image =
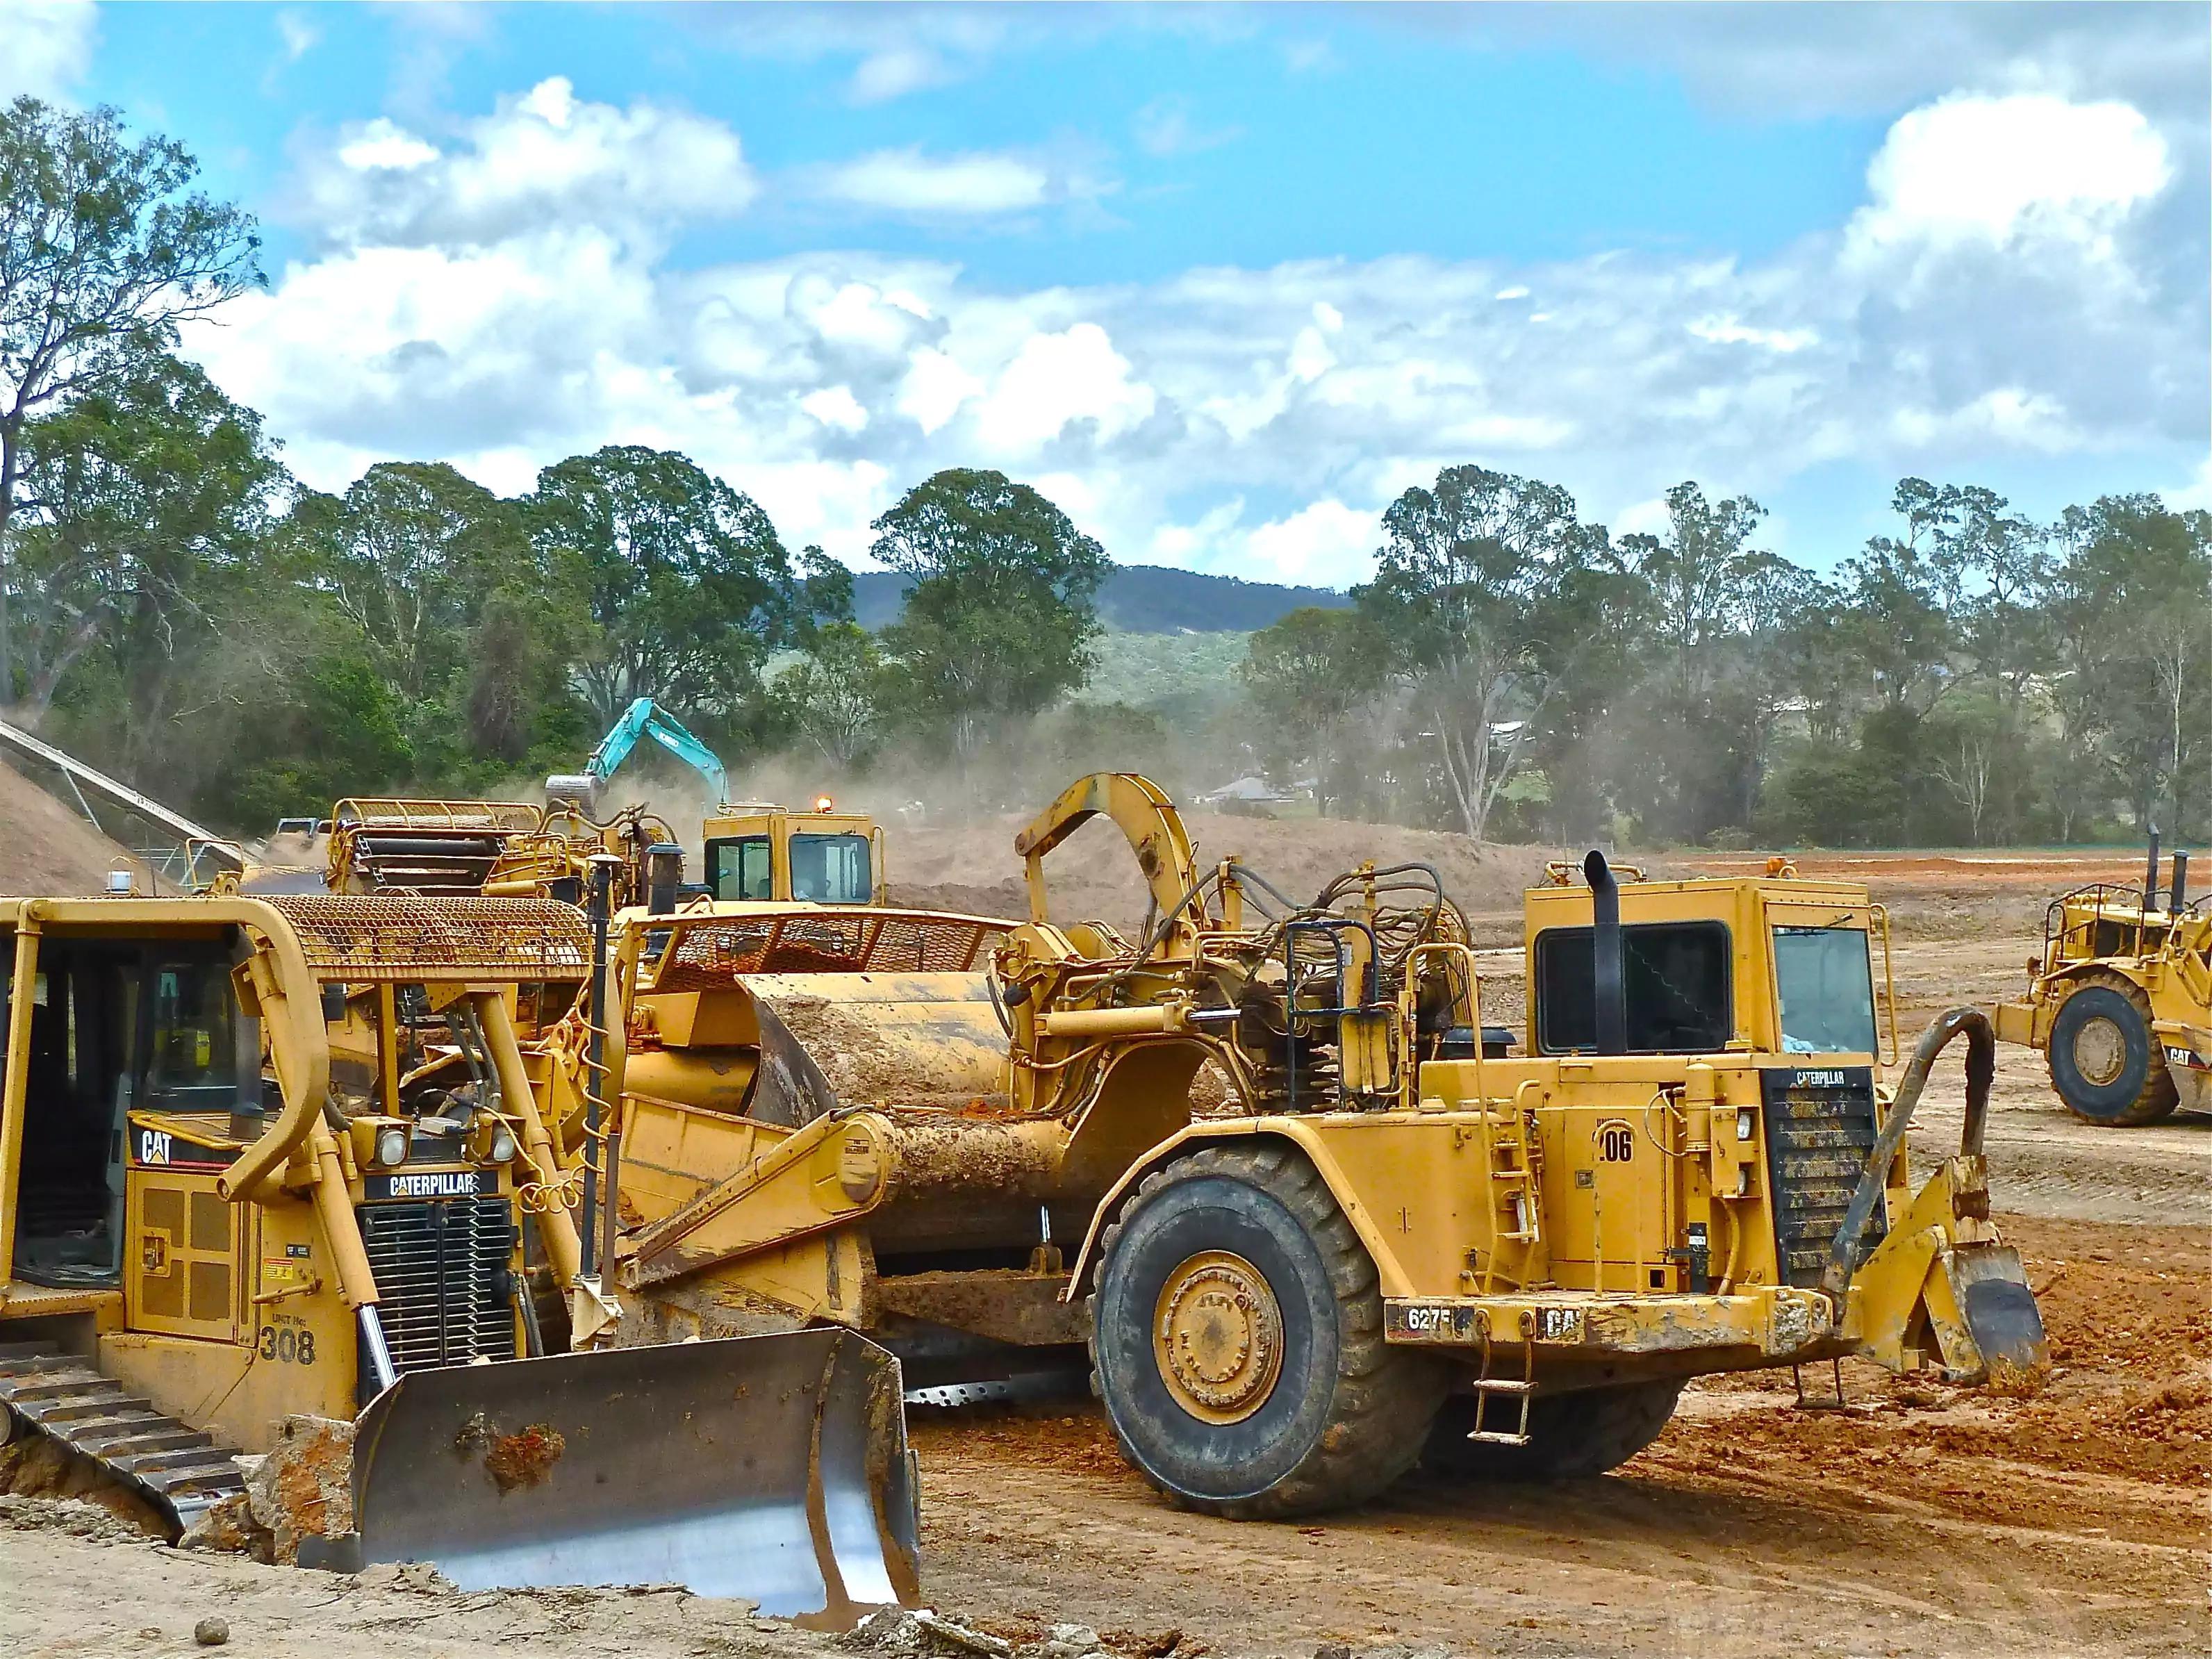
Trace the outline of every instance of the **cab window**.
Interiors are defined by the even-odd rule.
[[[706,848],[708,882],[716,900],[771,900],[774,896],[771,844],[765,836],[710,840]]]
[[[1860,930],[1843,927],[1778,927],[1773,930],[1777,992],[1784,1052],[1802,1054],[1875,1053],[1877,1040],[1868,935]]]
[[[1729,931],[1719,921],[1626,925],[1622,927],[1627,1051],[1633,1053],[1699,1054],[1721,1050],[1734,1036]],[[1591,1052],[1596,1042],[1591,928],[1547,929],[1536,939],[1536,1037],[1540,1053]]]
[[[234,1004],[227,961],[161,961],[154,965],[145,1104],[167,1110],[233,1110],[238,1103],[238,1054]]]
[[[799,835],[792,836],[789,848],[793,899],[831,904],[866,904],[872,896],[869,838],[855,834]]]

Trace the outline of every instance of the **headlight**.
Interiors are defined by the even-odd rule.
[[[405,1162],[409,1147],[409,1136],[406,1128],[398,1126],[388,1126],[379,1131],[376,1141],[376,1159],[380,1164],[396,1165]]]
[[[490,1161],[495,1164],[506,1164],[515,1157],[516,1145],[512,1133],[503,1126],[495,1131],[490,1143],[489,1154]]]

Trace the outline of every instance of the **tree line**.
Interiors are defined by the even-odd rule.
[[[1987,489],[1904,479],[1893,495],[1896,525],[1824,578],[1758,546],[1763,509],[1747,496],[1714,501],[1693,481],[1668,492],[1665,532],[1611,538],[1555,485],[1467,465],[1406,492],[1386,511],[1376,574],[1346,610],[1297,611],[1255,637],[1243,675],[1258,706],[1276,714],[1273,768],[1304,771],[1336,811],[1444,820],[1474,835],[1571,842],[1613,833],[1653,843],[1885,845],[2063,842],[2137,832],[2152,823],[2200,840],[2212,827],[2212,514],[2171,511],[2155,495],[2108,495],[2039,525]]]
[[[984,806],[1030,805],[1071,769],[1142,766],[1189,791],[1252,770],[1313,793],[1324,811],[1510,838],[1871,843],[2084,839],[2160,822],[2202,837],[2212,800],[2212,522],[2147,495],[2108,497],[2036,525],[1985,489],[1902,482],[1894,529],[1824,578],[1759,547],[1759,506],[1679,485],[1662,533],[1609,536],[1559,486],[1466,465],[1404,493],[1385,513],[1375,576],[1343,608],[1295,611],[1254,635],[1234,685],[1148,708],[1087,697],[1102,640],[1095,599],[1109,557],[1036,489],[993,471],[952,468],[921,482],[873,523],[872,556],[912,584],[898,621],[872,635],[854,623],[850,573],[816,547],[789,550],[760,505],[680,453],[619,444],[545,466],[527,493],[504,498],[441,462],[380,463],[337,494],[302,485],[263,422],[178,353],[180,331],[261,282],[252,218],[198,190],[192,158],[168,139],[131,137],[112,110],[76,114],[24,98],[0,112],[0,696],[15,718],[144,789],[227,828],[254,831],[351,793],[500,793],[576,763],[633,697],[654,696],[736,763],[776,755]]]

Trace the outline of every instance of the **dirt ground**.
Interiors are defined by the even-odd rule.
[[[2212,1640],[2212,1116],[2120,1132],[2078,1124],[2051,1096],[2039,1056],[2002,1048],[1988,1140],[1999,1223],[2024,1253],[2052,1340],[2053,1371],[2039,1388],[1993,1395],[1845,1365],[1844,1411],[1801,1410],[1787,1372],[1696,1383],[1659,1441],[1613,1474],[1553,1488],[1460,1487],[1416,1475],[1362,1511],[1302,1526],[1229,1523],[1173,1511],[1121,1462],[1102,1415],[1086,1399],[913,1414],[923,1484],[926,1597],[1042,1659],[1081,1659],[1043,1641],[1060,1620],[1092,1626],[1117,1657],[1309,1656],[1338,1643],[1361,1655],[1875,1656],[2203,1656]],[[77,1511],[20,1501],[0,1518],[0,1652],[47,1656],[183,1654],[195,1619],[221,1612],[240,1654],[354,1659],[491,1654],[684,1656],[830,1654],[828,1641],[670,1591],[458,1595],[387,1573],[350,1580],[167,1550]],[[1854,861],[1897,915],[1899,1006],[1905,1036],[1951,1002],[1988,1003],[2020,988],[2045,899],[2081,879],[2136,879],[2133,861],[2030,856]],[[1917,1157],[1935,1158],[1956,1144],[1962,1082],[1952,1061],[1932,1081],[1912,1138]],[[1518,1017],[1517,951],[1485,956],[1486,1016]],[[1500,853],[1482,902],[1510,916],[1507,892],[1541,860]],[[1833,1389],[1826,1372],[1804,1378],[1808,1394]]]
[[[0,761],[0,894],[40,896],[94,895],[103,890],[106,872],[118,859],[138,869],[143,884],[151,878],[123,847],[94,830],[76,809]]]

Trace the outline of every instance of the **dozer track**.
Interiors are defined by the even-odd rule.
[[[180,1533],[207,1509],[244,1488],[244,1477],[232,1452],[216,1444],[210,1435],[167,1416],[76,1357],[47,1344],[0,1342],[0,1402],[28,1426],[93,1462],[147,1499]]]

